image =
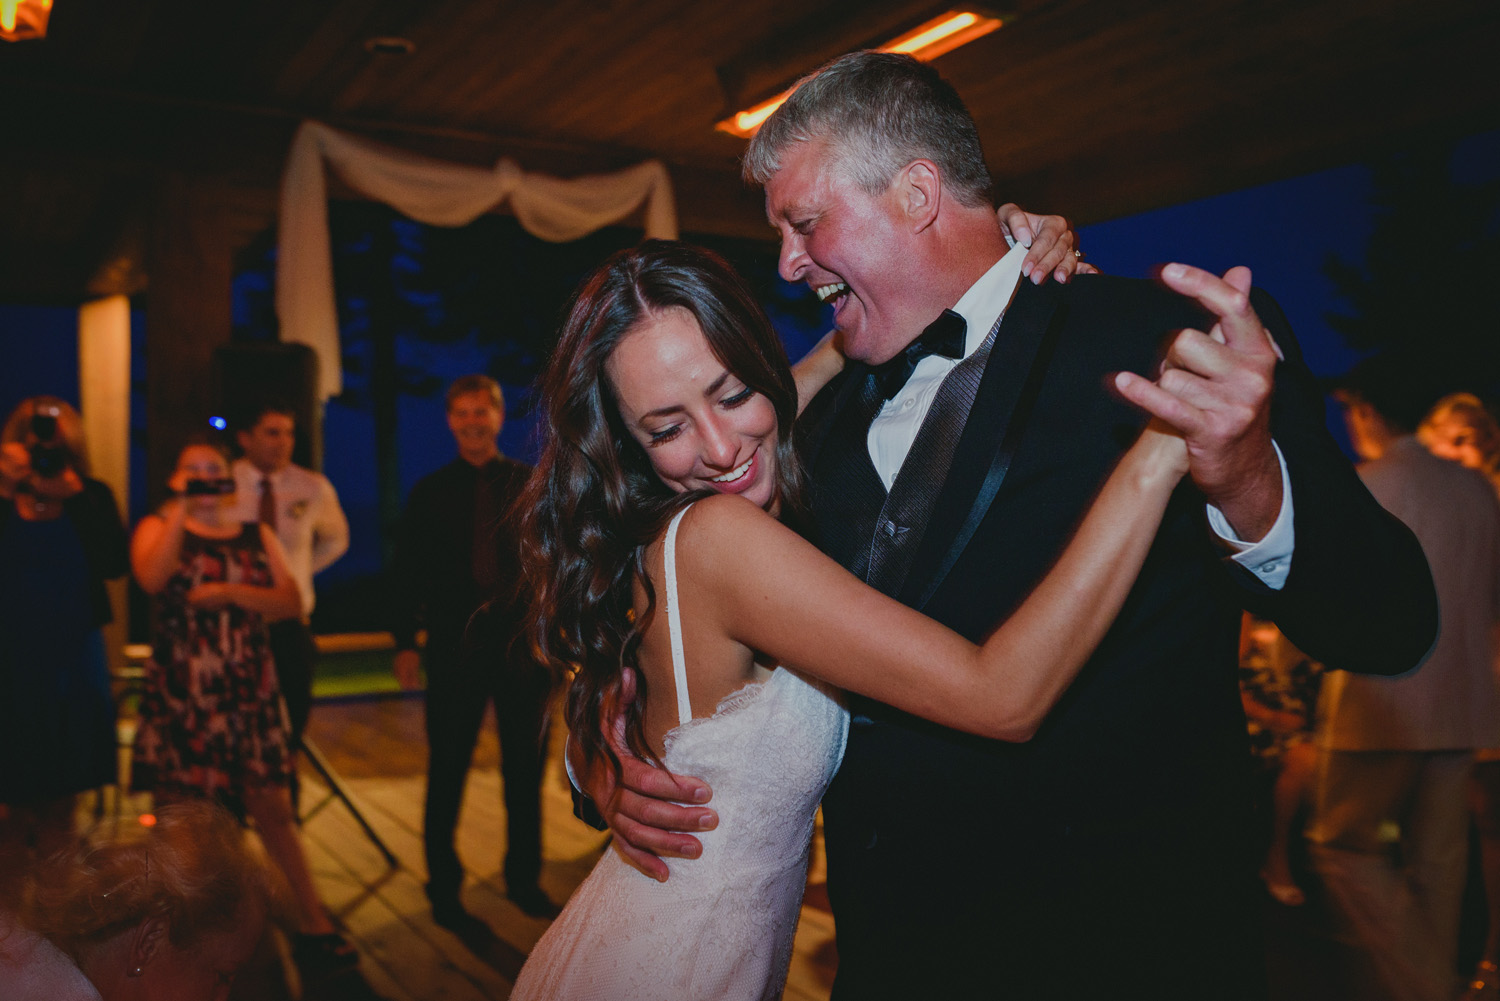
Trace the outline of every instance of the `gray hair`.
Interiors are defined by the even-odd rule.
[[[838,58],[801,80],[790,97],[768,118],[751,141],[743,158],[743,177],[763,187],[780,168],[782,155],[794,142],[825,142],[850,178],[872,196],[887,189],[897,172],[915,159],[929,159],[938,166],[944,182],[967,207],[989,206],[991,183],[976,126],[955,90],[932,67],[906,55],[863,50]]]

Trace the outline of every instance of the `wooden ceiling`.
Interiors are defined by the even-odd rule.
[[[481,164],[509,154],[527,168],[566,175],[617,168],[651,155],[667,161],[677,184],[683,230],[769,238],[756,193],[744,190],[736,169],[743,142],[713,130],[714,121],[773,92],[830,56],[882,41],[952,6],[914,0],[736,0],[727,3],[677,0],[58,0],[44,41],[0,45],[0,186],[0,300],[71,299],[146,286],[145,248],[160,192],[185,184],[223,190],[224,217],[243,243],[272,224],[280,166],[296,122],[313,117],[433,156]],[[1002,196],[1085,224],[1500,125],[1500,91],[1492,66],[1500,50],[1500,4],[1486,0],[1009,0],[1005,28],[937,61],[976,116]],[[383,36],[412,41],[408,55],[372,54],[365,42]]]

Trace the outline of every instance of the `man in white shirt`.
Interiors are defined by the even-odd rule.
[[[270,623],[270,640],[281,689],[287,706],[292,747],[298,746],[311,709],[312,676],[317,654],[309,624],[315,601],[313,577],[339,559],[349,547],[349,528],[333,487],[325,476],[292,463],[296,432],[295,411],[281,402],[268,402],[248,413],[236,432],[236,442],[243,455],[233,463],[232,474],[236,482],[234,515],[243,521],[258,521],[272,526],[285,550],[290,570],[301,592],[303,609],[301,617]]]

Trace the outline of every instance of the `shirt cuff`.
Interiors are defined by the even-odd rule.
[[[1289,574],[1295,544],[1294,515],[1291,486],[1285,459],[1278,445],[1272,442],[1280,468],[1282,480],[1282,504],[1276,520],[1263,539],[1254,543],[1247,543],[1239,539],[1220,510],[1211,504],[1206,506],[1210,528],[1230,552],[1229,557],[1252,573],[1271,590],[1282,590]]]

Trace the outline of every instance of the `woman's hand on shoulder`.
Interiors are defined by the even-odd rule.
[[[1065,217],[1029,213],[1013,203],[1006,203],[996,210],[1003,234],[1012,245],[1019,243],[1029,247],[1021,272],[1036,285],[1044,284],[1049,277],[1066,284],[1074,274],[1098,273],[1098,269],[1084,262],[1081,251],[1077,250],[1077,235]]]

